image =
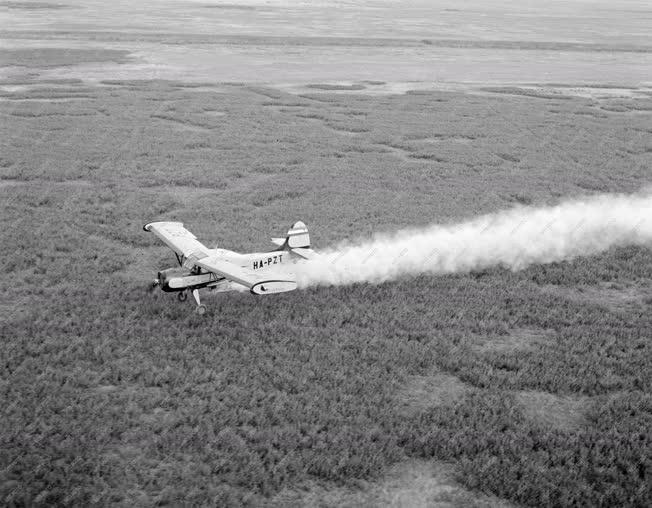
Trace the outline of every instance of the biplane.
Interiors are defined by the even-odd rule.
[[[177,292],[179,301],[185,301],[191,292],[197,306],[195,311],[199,314],[204,314],[207,308],[201,303],[199,290],[205,288],[219,292],[248,289],[252,293],[258,295],[274,294],[294,290],[297,286],[296,280],[288,266],[299,261],[313,258],[316,254],[310,247],[310,240],[308,230],[305,224],[299,221],[290,228],[285,238],[271,238],[277,249],[267,252],[247,253],[243,254],[220,248],[211,249],[202,244],[181,222],[152,222],[143,226],[144,230],[153,233],[174,251],[179,266],[160,271],[151,288],[159,287],[166,292]]]

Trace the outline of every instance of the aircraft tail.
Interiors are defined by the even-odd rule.
[[[310,249],[310,239],[307,227],[303,222],[298,221],[289,229],[286,238],[272,238],[272,242],[276,244],[279,248],[276,250],[285,250],[294,252],[305,258],[304,253]]]
[[[287,245],[290,249],[299,248],[310,248],[310,240],[308,230],[306,226],[302,221],[298,221],[289,229],[286,238]]]

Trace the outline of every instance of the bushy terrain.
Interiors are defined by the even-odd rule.
[[[507,88],[474,94],[426,92],[392,96],[359,95],[360,89],[317,86],[298,96],[259,86],[107,81],[95,87],[73,81],[5,82],[0,104],[1,386],[0,499],[6,504],[306,504],[312,492],[321,492],[321,503],[382,503],[372,489],[395,465],[425,462],[449,466],[456,486],[426,501],[481,506],[510,502],[528,505],[649,506],[652,501],[652,251],[625,246],[594,257],[512,272],[497,268],[479,273],[409,279],[375,286],[325,287],[258,299],[246,293],[205,297],[209,312],[201,318],[170,295],[144,289],[157,270],[174,264],[171,253],[140,227],[156,218],[182,220],[204,242],[241,250],[260,249],[298,218],[308,223],[315,247],[401,227],[451,221],[519,204],[539,204],[594,192],[630,192],[650,183],[650,99],[612,101],[549,96]]]

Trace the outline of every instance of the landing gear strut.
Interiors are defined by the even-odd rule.
[[[198,289],[193,289],[192,292],[194,298],[197,304],[197,306],[196,310],[197,314],[202,315],[206,312],[206,308],[205,305],[201,304],[200,300],[199,291]]]

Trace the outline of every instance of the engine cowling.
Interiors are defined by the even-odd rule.
[[[175,291],[179,291],[183,289],[178,287],[170,287],[170,281],[173,279],[178,279],[192,275],[189,270],[182,268],[170,268],[158,272],[158,278],[159,284],[162,290],[168,292]]]

